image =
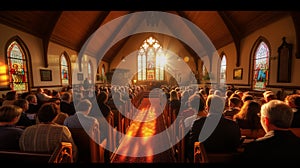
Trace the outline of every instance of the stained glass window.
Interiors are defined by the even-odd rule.
[[[220,67],[220,83],[225,83],[226,81],[226,65],[227,67],[226,62],[226,57],[224,53],[222,56]]]
[[[91,62],[88,62],[87,66],[88,65],[87,67],[88,77],[89,82],[92,83],[92,67]]]
[[[7,49],[7,54],[9,74],[9,83],[12,90],[19,91],[28,91],[28,86],[27,71],[26,58],[24,52],[21,47],[18,43],[17,41],[13,41],[9,46]]]
[[[164,52],[161,46],[157,40],[152,37],[148,37],[150,38],[146,39],[140,48],[138,54],[137,58],[138,66],[138,80],[164,80],[164,66],[166,62],[166,59],[164,55]]]
[[[268,82],[269,68],[269,49],[266,43],[262,41],[258,46],[255,53],[253,63],[253,89],[256,90],[266,90],[266,86]]]
[[[62,54],[61,57],[61,75],[62,85],[69,85],[69,70],[68,63],[64,54]]]
[[[101,71],[102,75],[105,76],[105,66],[103,64]]]

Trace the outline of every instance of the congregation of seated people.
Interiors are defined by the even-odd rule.
[[[266,91],[257,97],[248,92],[230,89],[225,90],[214,88],[201,88],[189,86],[184,87],[172,86],[162,86],[161,104],[164,109],[173,109],[172,113],[168,113],[172,124],[178,116],[184,125],[185,133],[185,162],[194,163],[194,143],[198,141],[202,142],[207,152],[214,153],[241,152],[240,160],[249,162],[254,161],[269,161],[273,159],[279,159],[283,162],[300,159],[297,154],[300,150],[300,138],[293,133],[289,128],[300,128],[300,94],[294,93],[278,99],[273,91]],[[111,86],[109,87],[92,87],[85,89],[80,87],[72,89],[71,87],[58,92],[40,88],[35,92],[19,95],[14,91],[8,91],[0,107],[0,141],[6,143],[1,143],[0,150],[16,150],[34,152],[46,152],[51,153],[59,142],[72,142],[74,161],[78,158],[78,146],[72,136],[70,128],[84,128],[90,133],[97,136],[99,143],[108,138],[107,124],[108,118],[113,115],[113,127],[117,127],[119,120],[116,111],[128,101],[132,100],[142,92],[143,88],[138,86]],[[247,134],[242,130],[251,130]],[[281,157],[274,155],[281,152]]]
[[[78,159],[78,149],[80,144],[75,144],[76,140],[74,141],[70,128],[84,128],[89,134],[100,139],[93,139],[99,144],[106,139],[108,139],[108,129],[106,121],[110,115],[114,115],[111,109],[115,106],[110,106],[107,102],[113,99],[111,91],[113,90],[115,95],[118,95],[119,101],[123,102],[127,99],[129,101],[139,95],[142,90],[140,86],[134,86],[130,88],[119,86],[103,87],[88,88],[88,95],[82,87],[72,89],[71,87],[65,88],[60,91],[39,88],[35,91],[26,93],[19,94],[15,91],[10,91],[5,95],[0,107],[0,142],[1,140],[0,150],[17,151],[28,152],[47,153],[51,154],[59,144],[61,142],[69,142],[72,144],[73,160],[75,163]],[[104,160],[109,163],[109,157]],[[106,157],[110,156],[106,152]],[[127,92],[126,97],[124,92]],[[122,100],[123,96],[125,100]]]
[[[185,130],[185,134],[184,138],[185,144],[185,158],[184,162],[194,163],[194,143],[198,141],[202,142],[205,148],[207,153],[226,153],[231,152],[242,153],[240,158],[235,161],[242,160],[252,161],[257,160],[261,161],[265,160],[269,161],[273,158],[275,160],[280,158],[280,156],[288,152],[291,146],[299,145],[290,153],[281,159],[282,162],[286,162],[300,158],[296,151],[300,146],[299,135],[295,136],[295,134],[288,129],[291,128],[299,128],[300,122],[299,114],[300,104],[300,94],[296,93],[287,95],[280,99],[276,97],[276,94],[270,90],[263,92],[259,95],[251,95],[248,90],[244,92],[237,89],[229,89],[225,90],[191,87],[168,87],[164,86],[162,89],[164,92],[161,101],[166,98],[168,103],[172,102],[171,95],[175,95],[174,92],[178,92],[178,97],[181,102],[181,106],[177,107],[179,111],[178,116],[184,116],[179,119],[184,120]],[[270,142],[270,146],[266,145],[266,150],[256,156],[256,152],[260,152],[257,146],[250,151],[252,144],[258,144],[263,145],[262,140],[266,143],[272,139],[276,139],[277,132],[282,133],[281,135],[287,135],[287,137],[282,136],[282,142],[279,141],[273,144]],[[284,141],[288,141],[291,137],[293,145],[284,147],[279,147],[287,145]],[[275,111],[283,111],[283,114],[274,114],[273,107]],[[166,106],[164,110],[169,110],[170,106]],[[284,108],[278,105],[276,104],[284,104]],[[271,157],[264,157],[264,155],[271,155]],[[273,157],[273,154],[279,155],[277,157]],[[215,102],[212,107],[212,99]],[[266,121],[262,118],[270,118]],[[285,111],[290,114],[284,115]],[[268,106],[269,111],[265,110]],[[270,113],[268,115],[262,113]]]

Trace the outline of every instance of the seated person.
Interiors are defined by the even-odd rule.
[[[37,113],[40,107],[40,105],[38,105],[37,98],[35,94],[30,94],[25,97],[25,98],[28,102],[29,103],[29,107],[27,111],[25,111],[25,112],[30,119],[35,119]]]
[[[21,108],[22,110],[22,111],[19,121],[15,124],[18,126],[22,128],[26,128],[27,127],[35,124],[36,122],[35,118],[29,118],[26,113],[26,112],[29,108],[29,104],[27,100],[25,99],[18,99],[14,101],[13,105],[15,105]]]
[[[223,113],[226,118],[233,119],[233,116],[239,112],[240,110],[241,105],[242,107],[242,100],[240,98],[236,97],[230,97],[229,100],[229,108],[223,112]]]
[[[289,95],[285,97],[285,102],[291,107],[293,112],[294,112],[293,119],[291,126],[293,128],[300,128],[300,95],[298,94],[291,94],[293,95]]]
[[[75,114],[68,117],[64,120],[64,125],[68,127],[69,128],[84,128],[87,133],[98,143],[100,143],[100,136],[99,123],[97,119],[95,117],[89,116],[89,114],[92,108],[92,104],[89,99],[84,99],[80,101],[77,106],[76,109],[77,110]]]
[[[233,120],[237,122],[240,128],[245,129],[259,129],[261,128],[260,119],[260,114],[261,106],[257,101],[251,100],[247,100],[243,105],[241,109],[238,113],[233,116]]]
[[[22,111],[22,109],[16,106],[12,105],[11,105],[0,106],[0,150],[19,150],[19,139],[21,136],[24,130],[20,128],[17,128],[15,125],[18,121],[21,115]]]
[[[193,123],[195,120],[205,116],[207,116],[207,112],[205,110],[205,101],[204,96],[203,96],[200,94],[195,94],[191,96],[188,101],[189,108],[188,109],[183,111],[184,112],[179,113],[179,115],[185,115],[183,114],[191,111],[192,113],[193,114],[188,117],[184,118],[184,122],[185,130],[189,130],[193,124]]]
[[[53,153],[56,148],[60,142],[69,142],[72,144],[72,148],[73,158],[76,163],[77,157],[77,147],[72,137],[70,130],[66,126],[57,124],[54,122],[58,114],[57,108],[55,107],[53,103],[44,103],[39,110],[37,115],[39,122],[35,125],[30,126],[25,129],[20,139],[19,143],[21,151],[29,152],[48,153]]]
[[[244,103],[249,100],[254,100],[254,97],[252,95],[248,94],[244,94],[242,98],[242,102]]]
[[[263,95],[262,104],[266,103],[272,100],[275,100],[276,98],[276,96],[273,91],[268,91],[270,90],[266,91],[263,93]]]
[[[194,121],[187,140],[188,142],[188,147],[187,149],[189,160],[193,160],[194,147],[194,143],[199,141],[203,143],[207,153],[219,153],[236,152],[240,144],[241,133],[237,123],[230,119],[225,118],[222,114],[225,105],[225,101],[222,97],[215,95],[209,95],[206,103],[206,107],[209,115],[200,118]]]
[[[52,99],[52,96],[50,95],[48,95],[45,93],[43,88],[37,88],[37,92],[36,95],[38,104],[41,105],[46,102],[48,102],[51,97]]]
[[[70,116],[75,114],[76,110],[74,105],[72,101],[72,95],[68,92],[66,92],[62,94],[61,98],[60,107],[60,111],[69,115]]]
[[[54,106],[57,110],[58,114],[55,120],[54,121],[55,123],[63,125],[64,124],[64,120],[68,117],[70,116],[66,113],[61,112],[60,108],[61,102],[60,98],[51,98],[49,101],[49,103],[53,103]]]
[[[89,116],[95,117],[98,120],[99,124],[101,136],[100,134],[100,140],[101,142],[108,137],[108,131],[109,129],[108,124],[109,119],[113,113],[111,110],[111,108],[106,104],[108,100],[108,95],[105,91],[101,91],[97,96],[97,105],[95,102],[95,106],[93,106],[89,114]]]
[[[16,91],[10,91],[6,93],[4,101],[3,100],[2,105],[11,105],[15,102],[14,101],[18,99],[18,95]]]
[[[237,122],[241,131],[243,137],[247,139],[255,139],[261,137],[265,134],[260,123],[260,113],[261,107],[260,103],[254,100],[247,100],[243,105],[240,111],[241,112],[239,112],[233,116],[233,121]]]
[[[184,138],[185,148],[186,148],[188,144],[186,139],[189,137],[188,133],[195,120],[198,120],[199,118],[207,116],[207,113],[205,109],[206,107],[205,103],[205,99],[203,95],[201,94],[195,94],[190,97],[188,102],[189,108],[189,109],[185,110],[182,112],[181,113],[185,113],[187,110],[189,111],[193,111],[194,114],[192,116],[186,117],[187,118],[183,119],[184,127],[184,134],[185,136],[181,138]],[[185,159],[191,159],[187,157],[187,155],[185,152]],[[193,160],[190,160],[190,162],[193,162]],[[180,116],[180,112],[179,114]]]
[[[257,139],[256,140],[246,144],[241,159],[242,162],[246,161],[248,163],[261,163],[261,162],[270,164],[271,163],[284,163],[299,164],[300,157],[299,153],[300,149],[300,139],[291,131],[289,129],[291,125],[293,117],[293,113],[292,108],[282,101],[278,100],[272,100],[262,105],[261,110],[261,124],[266,133],[265,136]]]

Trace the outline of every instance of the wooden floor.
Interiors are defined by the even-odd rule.
[[[160,106],[159,98],[144,98],[139,107],[134,119],[130,125],[125,136],[121,138],[120,144],[115,153],[112,157],[111,163],[175,163],[176,161],[173,149],[169,139],[170,136],[166,130],[166,127],[162,113],[162,110]]]

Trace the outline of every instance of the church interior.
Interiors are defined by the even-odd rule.
[[[74,140],[77,144],[79,154],[88,151],[90,155],[89,162],[104,163],[176,163],[201,162],[203,158],[187,161],[183,139],[185,132],[180,132],[182,120],[176,116],[167,103],[170,98],[172,90],[176,90],[181,99],[185,90],[201,91],[205,89],[207,95],[211,94],[208,90],[219,90],[222,97],[226,97],[227,90],[237,91],[249,94],[256,100],[260,100],[264,98],[266,91],[270,91],[279,100],[284,101],[288,95],[300,94],[300,78],[297,72],[300,71],[300,21],[300,12],[294,11],[233,11],[229,10],[221,11],[214,10],[204,11],[49,11],[27,11],[0,11],[0,92],[1,104],[9,98],[9,92],[16,92],[18,99],[24,98],[31,94],[36,94],[41,90],[50,97],[47,101],[59,99],[62,103],[62,95],[66,92],[71,92],[74,109],[78,111],[77,103],[81,102],[75,93],[80,93],[91,101],[94,107],[97,103],[101,91],[107,92],[109,98],[114,99],[113,92],[121,92],[124,97],[124,105],[119,106],[116,99],[111,107],[112,118],[106,118],[107,130],[100,130],[100,135],[107,135],[104,141],[81,151],[79,146],[82,142]],[[10,154],[4,152],[0,145],[0,155],[15,159],[20,152]],[[59,152],[72,150],[66,147]],[[54,97],[56,92],[60,93],[60,97]],[[49,162],[48,158],[39,160]],[[43,156],[31,156],[38,159]],[[99,127],[103,127],[99,119]]]

